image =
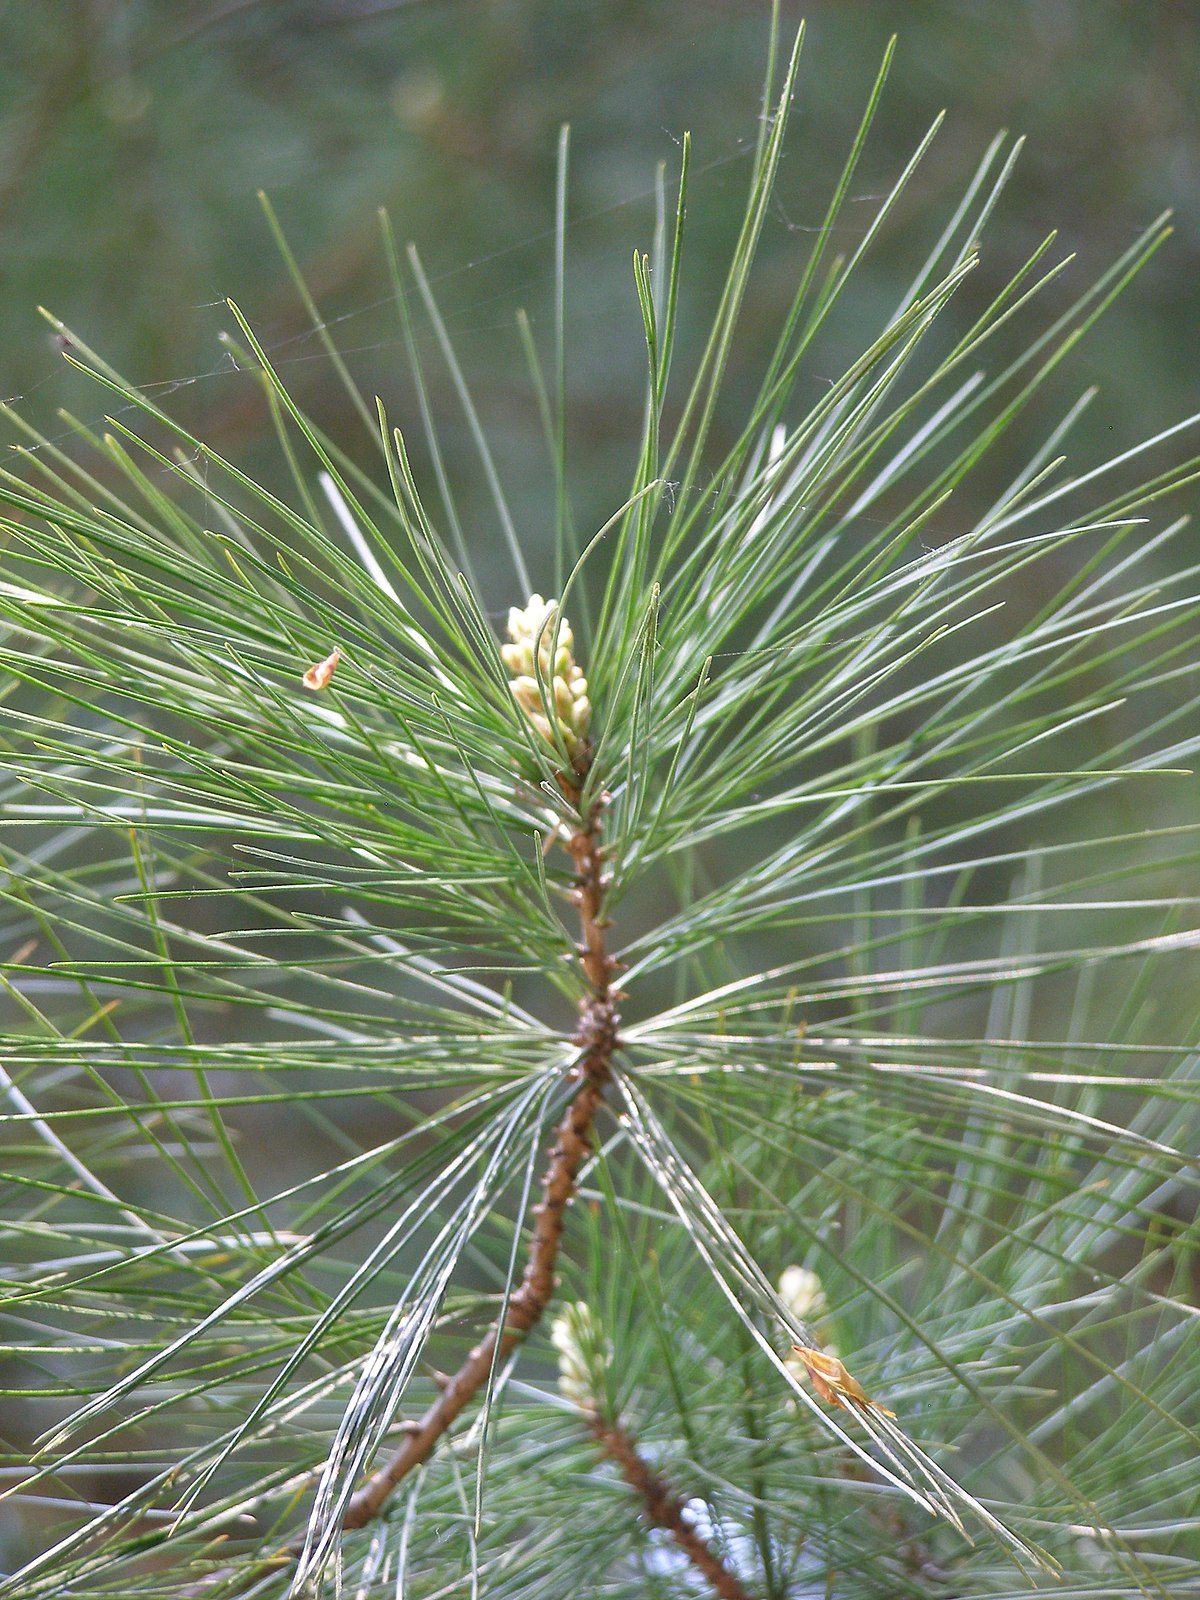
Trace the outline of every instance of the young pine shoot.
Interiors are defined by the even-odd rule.
[[[887,60],[818,230],[796,247],[793,296],[749,400],[724,387],[779,171],[801,52],[773,60],[741,229],[716,300],[684,274],[689,149],[632,284],[645,332],[644,427],[600,526],[576,529],[569,470],[567,140],[560,147],[552,350],[520,325],[546,433],[549,543],[525,536],[419,257],[382,240],[412,379],[392,410],[361,392],[319,315],[316,331],[374,440],[366,467],[302,412],[237,306],[231,346],[274,419],[290,490],[257,483],[51,318],[109,415],[68,449],[10,412],[18,448],[3,474],[0,916],[5,1164],[4,1331],[11,1559],[0,1597],[552,1596],[966,1597],[1200,1594],[1200,1486],[1194,1255],[1200,1080],[1191,1007],[1198,839],[1181,799],[1195,746],[1196,578],[1170,497],[1197,474],[1178,428],[1076,465],[1070,438],[1090,398],[1053,410],[1071,350],[1168,236],[1160,220],[1071,301],[1050,239],[989,299],[973,280],[1016,150],[995,142],[907,287],[831,383],[810,376],[929,143],[927,138],[836,255]],[[467,527],[454,497],[460,464],[433,421],[431,360],[455,392],[496,522]],[[689,365],[697,306],[715,306]],[[504,593],[474,577],[504,559]]]

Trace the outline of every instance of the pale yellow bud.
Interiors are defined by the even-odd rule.
[[[611,1350],[603,1337],[601,1327],[586,1302],[575,1302],[564,1306],[551,1325],[551,1342],[559,1353],[559,1388],[564,1397],[586,1410],[597,1410],[605,1385],[605,1374],[611,1359]]]
[[[560,676],[554,679],[554,697],[556,709],[564,719],[572,718],[574,714],[574,700],[569,686],[564,678]]]
[[[779,1297],[799,1322],[818,1321],[827,1315],[827,1303],[820,1280],[814,1272],[797,1264],[784,1269],[779,1281]]]
[[[567,619],[559,614],[558,601],[533,594],[524,608],[511,607],[508,616],[509,642],[501,645],[501,657],[512,678],[511,689],[515,700],[535,730],[550,743],[563,746],[573,754],[590,724],[591,707],[587,692],[587,681],[572,655],[574,635]],[[546,711],[553,707],[555,734]]]
[[[530,714],[542,712],[542,703],[540,691],[536,679],[531,676],[518,676],[511,682],[511,692],[523,710]]]

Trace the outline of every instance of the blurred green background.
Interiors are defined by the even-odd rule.
[[[746,179],[769,26],[767,3],[534,0],[11,0],[0,9],[0,392],[38,424],[60,434],[59,406],[94,421],[104,400],[63,365],[35,308],[43,304],[220,448],[255,466],[268,419],[216,340],[235,297],[302,398],[343,441],[368,448],[316,345],[255,200],[268,191],[312,288],[368,389],[385,395],[396,422],[412,421],[412,400],[383,274],[375,210],[387,206],[400,239],[418,243],[480,402],[532,521],[548,503],[530,387],[512,321],[525,306],[548,349],[554,156],[559,124],[572,124],[570,306],[571,455],[582,525],[626,482],[640,416],[642,360],[629,257],[650,242],[655,164],[677,165],[681,132],[693,130],[697,176],[689,217],[683,330],[698,339],[722,277]],[[1104,386],[1090,425],[1101,450],[1195,410],[1200,199],[1200,22],[1194,0],[815,0],[784,11],[787,30],[806,13],[810,31],[781,195],[764,242],[762,271],[726,397],[732,418],[790,290],[890,33],[900,45],[875,134],[857,180],[843,244],[941,107],[948,120],[853,297],[865,333],[905,287],[905,273],[999,127],[1030,139],[971,293],[980,304],[1051,226],[1078,256],[1076,289],[1166,205],[1176,208],[1180,234],[1080,352],[1070,387]],[[799,397],[820,395],[819,369]]]

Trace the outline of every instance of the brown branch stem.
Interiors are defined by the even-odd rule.
[[[403,1423],[404,1437],[391,1456],[354,1492],[342,1521],[346,1531],[364,1527],[380,1514],[398,1484],[429,1455],[466,1406],[486,1383],[498,1359],[502,1361],[541,1319],[553,1295],[565,1214],[580,1170],[590,1153],[592,1125],[603,1095],[617,1041],[619,991],[611,983],[619,964],[606,950],[603,904],[608,880],[601,837],[601,815],[608,796],[601,795],[582,810],[583,787],[592,753],[586,743],[577,755],[573,771],[559,774],[559,784],[580,821],[561,841],[576,867],[571,896],[578,910],[581,937],[576,955],[589,985],[579,1004],[579,1023],[573,1039],[582,1052],[572,1071],[580,1085],[558,1128],[545,1173],[521,1283],[510,1298],[502,1326],[497,1322],[474,1348],[420,1419]],[[252,1567],[249,1582],[298,1560],[304,1546],[300,1538]],[[231,1569],[223,1567],[190,1593],[198,1595],[228,1577]]]
[[[685,1502],[671,1492],[664,1479],[650,1467],[638,1452],[635,1441],[620,1423],[606,1419],[598,1411],[585,1411],[588,1426],[603,1451],[620,1469],[626,1481],[641,1501],[646,1520],[669,1533],[694,1567],[705,1577],[721,1600],[749,1600],[749,1596],[738,1578],[700,1536],[687,1512]]]
[[[573,1069],[580,1085],[558,1129],[542,1185],[522,1280],[510,1298],[503,1324],[496,1323],[473,1349],[421,1418],[409,1426],[405,1439],[388,1459],[353,1494],[342,1522],[345,1529],[361,1528],[377,1516],[398,1484],[427,1457],[469,1402],[486,1383],[498,1359],[502,1361],[542,1317],[554,1293],[565,1211],[574,1193],[577,1176],[591,1149],[591,1128],[602,1098],[617,1037],[616,995],[611,982],[617,963],[606,950],[603,904],[607,881],[600,835],[602,797],[592,803],[563,843],[577,867],[572,897],[578,909],[580,928],[579,961],[590,986],[580,1002],[576,1041],[583,1053]],[[584,755],[573,773],[559,775],[564,797],[579,809],[588,756]]]

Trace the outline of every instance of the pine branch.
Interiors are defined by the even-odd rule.
[[[708,1580],[716,1594],[724,1600],[750,1600],[741,1582],[699,1535],[682,1499],[673,1494],[662,1476],[654,1471],[639,1453],[633,1437],[616,1421],[607,1420],[597,1410],[585,1411],[589,1429],[603,1451],[620,1469],[626,1481],[642,1502],[644,1514],[648,1521],[669,1533],[694,1567]]]
[[[606,883],[600,819],[607,797],[601,794],[583,810],[583,790],[591,760],[591,747],[585,742],[579,749],[571,773],[558,775],[565,799],[580,813],[580,823],[562,842],[577,867],[572,897],[578,908],[580,924],[579,960],[590,985],[579,1003],[580,1022],[574,1038],[583,1053],[574,1070],[581,1085],[560,1125],[542,1183],[542,1201],[534,1209],[534,1227],[522,1281],[510,1300],[502,1327],[497,1323],[474,1348],[420,1420],[408,1428],[405,1439],[395,1452],[353,1495],[342,1524],[348,1530],[362,1527],[380,1514],[396,1486],[428,1456],[495,1368],[541,1319],[554,1293],[565,1211],[590,1148],[591,1129],[604,1092],[617,1039],[619,993],[611,985],[618,962],[607,953],[603,909]]]
[[[742,429],[713,469],[705,442],[775,179],[790,88],[771,69],[743,227],[697,371],[667,399],[686,188],[672,242],[662,182],[655,249],[634,267],[649,367],[630,498],[588,541],[557,518],[556,592],[586,623],[586,679],[558,601],[530,595],[498,647],[455,499],[458,464],[439,441],[399,260],[387,247],[440,507],[427,511],[404,438],[379,413],[387,486],[305,417],[245,319],[237,360],[260,375],[293,484],[290,503],[214,452],[57,323],[67,357],[117,399],[93,469],[24,424],[23,477],[2,471],[0,808],[16,825],[0,867],[0,998],[16,1009],[4,1056],[6,1366],[51,1433],[11,1492],[33,1518],[30,1557],[0,1584],[3,1596],[301,1593],[409,1580],[522,1595],[571,1592],[581,1570],[621,1583],[629,1498],[565,1467],[560,1414],[517,1385],[479,1458],[473,1518],[447,1435],[487,1424],[490,1387],[571,1275],[586,1294],[554,1326],[579,1332],[576,1457],[624,1481],[719,1595],[836,1584],[846,1594],[1010,1591],[999,1561],[1065,1572],[1081,1594],[1182,1591],[1200,1572],[1186,1548],[1196,1495],[1195,1323],[1177,1214],[1195,1174],[1196,1033],[1176,964],[1197,947],[1194,833],[1160,786],[1195,757],[1195,567],[1161,564],[1184,521],[1148,531],[1140,516],[1197,476],[1197,456],[1124,487],[1126,466],[1176,437],[1171,427],[1105,463],[1059,470],[1081,400],[997,489],[984,462],[1166,231],[1158,221],[1056,319],[993,358],[1056,272],[1042,244],[982,311],[968,281],[979,237],[1012,167],[994,144],[903,298],[811,406],[803,399],[812,344],[900,197],[928,140],[886,193],[849,259],[828,262],[882,75]],[[722,1438],[721,1481],[704,1489],[740,1572],[727,1572],[654,1449],[623,1429],[622,1406],[643,1387],[694,1461],[700,1431]],[[519,576],[526,569],[499,471],[425,275],[411,267]],[[245,1134],[280,1104],[326,1139],[330,1154],[284,1187]],[[436,1329],[469,1318],[479,1342],[422,1416],[399,1422]],[[784,1293],[783,1262],[826,1283],[836,1342]],[[560,417],[528,340],[558,488],[568,481]],[[319,339],[360,416],[375,417],[303,286]],[[600,1185],[566,1261],[564,1214],[590,1164]],[[564,999],[566,1032],[512,1001],[531,980]],[[621,1097],[613,1160],[591,1163],[601,1102]],[[607,946],[607,917],[624,891],[637,897],[619,964]],[[466,1253],[504,1300],[485,1312],[460,1272]],[[620,1341],[619,1382],[605,1375],[593,1305]],[[93,1480],[117,1459],[134,1484],[96,1503]],[[191,1549],[204,1582],[164,1576],[163,1556]],[[293,1506],[316,1486],[306,1534],[291,1535]],[[560,348],[565,170],[557,206]],[[547,874],[534,839],[572,858]],[[619,1020],[618,966],[639,1020]],[[728,1359],[737,1328],[755,1372]],[[910,1532],[909,1503],[942,1521]],[[340,1244],[370,1225],[361,1260]]]
[[[534,1209],[534,1226],[521,1283],[512,1295],[503,1318],[476,1344],[456,1373],[446,1378],[438,1397],[421,1418],[403,1424],[404,1441],[352,1496],[341,1524],[346,1531],[362,1528],[381,1515],[396,1487],[427,1458],[494,1371],[542,1318],[557,1286],[556,1268],[566,1212],[590,1149],[591,1131],[604,1091],[617,1041],[619,991],[611,983],[620,963],[606,951],[604,901],[608,881],[600,821],[609,796],[602,792],[584,806],[583,793],[592,758],[592,746],[585,740],[578,745],[570,772],[557,774],[564,797],[581,820],[560,842],[577,866],[571,897],[578,909],[580,926],[578,959],[589,984],[579,1003],[579,1023],[573,1040],[583,1052],[573,1071],[581,1084],[558,1128],[542,1183],[542,1200]],[[304,1558],[305,1541],[298,1539],[244,1575],[249,1582]],[[192,1593],[201,1593],[231,1576],[231,1569],[223,1568]],[[691,1535],[710,1562],[714,1561],[695,1534]],[[654,1501],[666,1507],[669,1496]],[[741,1589],[717,1592],[741,1595]]]
[[[601,1322],[586,1300],[565,1304],[552,1324],[551,1339],[559,1354],[559,1392],[579,1409],[583,1422],[607,1458],[619,1467],[626,1481],[641,1500],[645,1518],[655,1526],[669,1532],[693,1566],[707,1579],[722,1600],[746,1600],[747,1590],[699,1534],[684,1499],[672,1493],[665,1479],[651,1467],[639,1450],[636,1439],[621,1420],[618,1409],[608,1398],[608,1376],[613,1360],[613,1348],[605,1336]]]

